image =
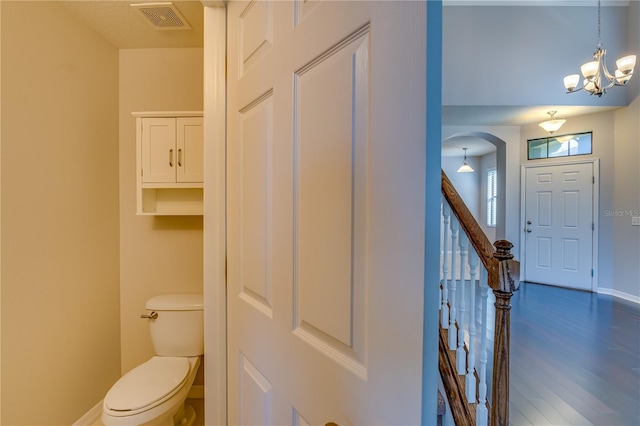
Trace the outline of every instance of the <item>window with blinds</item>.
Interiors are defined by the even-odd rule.
[[[496,219],[497,197],[497,175],[496,168],[487,169],[487,226],[492,227],[496,227]]]

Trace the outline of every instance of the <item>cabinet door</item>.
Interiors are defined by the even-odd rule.
[[[176,141],[177,157],[176,182],[203,182],[203,121],[202,117],[183,117],[177,119],[177,137]]]
[[[177,153],[175,144],[176,138],[176,118],[161,118],[142,118],[142,125],[141,146],[142,150],[141,156],[142,176],[142,182],[146,183],[163,182],[176,182],[176,169]]]

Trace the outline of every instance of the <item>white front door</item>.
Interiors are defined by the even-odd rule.
[[[525,279],[529,281],[587,290],[592,290],[594,217],[593,207],[594,193],[594,164],[590,162],[532,167],[526,167],[525,172],[525,222],[523,226],[525,242]]]
[[[245,1],[228,4],[228,132],[227,171],[228,283],[227,294],[228,332],[228,423],[235,425],[326,425],[420,424],[421,409],[425,168],[425,61],[426,2]]]

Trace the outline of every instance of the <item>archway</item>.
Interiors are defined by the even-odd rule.
[[[496,159],[497,189],[496,230],[496,239],[504,239],[506,234],[506,228],[505,224],[506,220],[506,142],[496,136],[489,133],[477,131],[471,131],[456,133],[442,140],[443,147],[448,142],[460,138],[475,138],[480,139],[489,143],[495,147]]]

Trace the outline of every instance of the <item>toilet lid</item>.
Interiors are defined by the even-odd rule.
[[[104,401],[107,408],[116,411],[129,411],[138,410],[154,404],[181,387],[189,372],[189,362],[187,358],[179,357],[154,357],[124,375],[108,392]]]

